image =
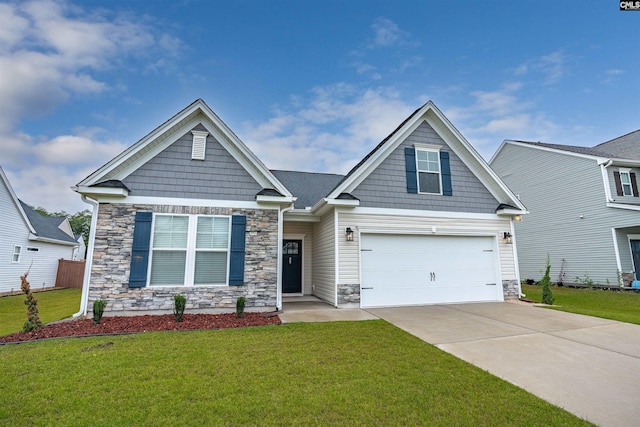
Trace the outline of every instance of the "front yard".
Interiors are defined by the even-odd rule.
[[[631,292],[570,288],[553,286],[552,291],[555,298],[553,309],[621,321],[629,323],[640,324],[640,293]],[[522,291],[528,298],[538,302],[542,301],[542,287],[537,285],[522,285]]]
[[[188,332],[159,332],[118,336],[55,340],[25,344],[0,346],[0,402],[0,425],[334,425],[527,425],[590,425],[571,414],[436,348],[381,320],[374,321],[292,324],[231,330]]]
[[[32,293],[38,300],[38,305],[41,319],[43,323],[47,323],[69,317],[78,311],[80,307],[81,289],[60,289],[56,290]],[[27,307],[24,303],[25,299],[24,293],[19,295],[0,297],[0,335],[6,335],[15,332],[21,331],[24,323],[27,318]]]

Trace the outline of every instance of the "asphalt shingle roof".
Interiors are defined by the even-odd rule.
[[[635,131],[595,146],[594,148],[603,150],[612,153],[615,157],[625,159],[640,160],[640,129]]]
[[[559,150],[581,154],[603,157],[608,157],[606,158],[615,157],[610,153],[606,152],[600,149],[588,147],[579,146],[575,146],[537,142],[517,140],[514,141],[527,144],[532,145],[550,148]]]
[[[314,206],[320,200],[328,195],[338,184],[344,177],[344,175],[324,173],[301,172],[293,171],[270,170],[276,177],[297,199],[294,204],[294,208],[301,209]]]
[[[40,214],[24,202],[20,201],[20,203],[29,221],[35,230],[38,236],[41,237],[63,241],[73,243],[77,243],[73,237],[62,231],[59,227],[61,223],[66,219],[62,217],[48,217]]]

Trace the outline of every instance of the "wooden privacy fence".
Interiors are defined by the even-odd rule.
[[[59,259],[59,261],[56,278],[55,287],[76,288],[82,288],[84,275],[85,261],[75,261],[63,259]]]

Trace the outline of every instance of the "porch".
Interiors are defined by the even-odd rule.
[[[283,296],[283,313],[279,315],[282,323],[309,322],[353,321],[368,320],[378,319],[378,317],[364,310],[358,308],[342,309],[336,308],[314,296],[308,295],[303,296]]]

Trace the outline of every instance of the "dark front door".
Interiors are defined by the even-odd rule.
[[[634,266],[635,274],[635,279],[640,281],[640,240],[630,240],[631,252]]]
[[[284,240],[283,243],[282,259],[283,265],[282,271],[283,277],[282,279],[283,293],[302,293],[302,240]]]

